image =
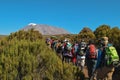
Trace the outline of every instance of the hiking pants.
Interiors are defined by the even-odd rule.
[[[87,65],[89,78],[91,78],[93,75],[96,68],[96,66],[97,60],[93,59],[88,59],[87,61]]]

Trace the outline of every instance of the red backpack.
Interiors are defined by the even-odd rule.
[[[97,54],[95,45],[91,44],[90,46],[89,44],[89,58],[92,59],[96,59],[97,58]]]

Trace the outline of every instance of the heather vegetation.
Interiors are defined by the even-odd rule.
[[[63,63],[62,63],[61,59],[57,56],[55,52],[49,48],[48,47],[45,43],[45,37],[37,31],[34,31],[34,29],[30,29],[32,30],[26,31],[20,30],[20,31],[13,33],[10,34],[10,35],[0,39],[0,80],[75,80],[75,79],[78,75],[79,74],[83,74],[78,72],[77,73],[76,67],[71,64]],[[119,47],[120,41],[120,29],[117,27],[111,28],[110,26],[106,25],[101,25],[94,31],[93,32],[90,28],[86,27],[81,30],[79,34],[60,35],[57,35],[57,38],[62,40],[66,38],[69,38],[71,42],[79,41],[80,39],[84,38],[86,42],[92,39],[96,40],[96,44],[97,43],[99,38],[104,36],[108,36],[110,41],[116,48],[120,56],[120,45]]]
[[[70,64],[65,64],[67,63],[62,64],[62,61],[58,58],[60,57],[56,56],[55,52],[54,52],[46,46],[45,42],[41,34],[39,34],[39,32],[32,30],[28,31],[20,31],[13,33],[7,37],[1,40],[0,43],[0,79],[3,80],[67,80],[68,76],[71,80],[73,80],[74,76],[73,72],[75,68],[75,67]]]

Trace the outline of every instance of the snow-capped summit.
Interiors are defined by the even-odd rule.
[[[28,25],[36,26],[38,24],[34,23],[29,23]]]

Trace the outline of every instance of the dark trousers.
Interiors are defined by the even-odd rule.
[[[90,78],[92,77],[96,68],[97,60],[95,59],[88,59],[87,62],[88,74]]]

